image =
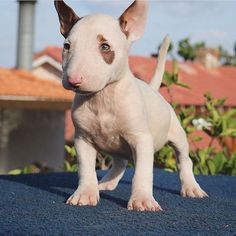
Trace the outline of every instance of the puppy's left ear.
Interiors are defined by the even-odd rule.
[[[121,29],[124,33],[129,41],[134,41],[138,39],[142,36],[142,35],[144,31],[146,21],[148,5],[146,0],[135,0],[125,11],[120,17],[119,20]]]

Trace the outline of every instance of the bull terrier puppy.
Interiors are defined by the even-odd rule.
[[[136,79],[130,70],[128,63],[128,55],[131,44],[142,36],[144,29],[147,13],[147,0],[135,0],[117,20],[108,15],[100,14],[91,15],[80,18],[73,10],[62,1],[54,1],[60,23],[60,30],[65,39],[63,53],[63,85],[65,89],[73,90],[75,94],[72,110],[72,117],[75,128],[75,145],[77,153],[79,166],[79,184],[77,189],[71,197],[67,200],[67,204],[83,206],[87,205],[96,206],[99,200],[99,190],[114,190],[126,170],[127,160],[132,160],[135,164],[135,172],[132,181],[132,187],[131,196],[127,206],[129,210],[146,211],[158,211],[162,209],[153,196],[153,168],[154,152],[158,151],[169,141],[176,151],[179,174],[181,182],[181,195],[185,197],[200,198],[207,196],[196,181],[192,169],[192,162],[189,156],[189,148],[185,133],[179,122],[173,109],[158,92],[160,86],[165,64],[165,57],[169,43],[169,39],[165,38],[160,54],[157,70],[150,85],[140,80]],[[112,166],[107,175],[98,183],[95,168],[96,156],[99,151],[104,151],[112,155],[113,159]]]

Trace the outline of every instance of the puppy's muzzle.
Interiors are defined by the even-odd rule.
[[[95,93],[96,92],[86,91],[81,90],[81,87],[83,79],[82,77],[79,79],[74,79],[68,78],[65,80],[63,80],[63,87],[66,89],[71,90],[78,94],[83,95],[90,95]]]

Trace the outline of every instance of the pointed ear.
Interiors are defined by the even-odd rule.
[[[70,31],[76,22],[80,19],[71,8],[67,5],[66,5],[64,1],[60,0],[55,0],[54,3],[56,9],[58,14],[60,25],[60,31],[61,33],[65,38],[69,36],[68,35]]]
[[[128,40],[133,41],[139,39],[142,35],[144,31],[146,21],[148,5],[146,0],[135,0],[125,11],[120,17],[119,20],[121,29],[127,37]]]

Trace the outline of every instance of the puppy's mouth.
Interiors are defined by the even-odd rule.
[[[78,88],[75,87],[71,89],[76,93],[80,95],[88,96],[89,95],[95,94],[97,92],[86,91],[82,91]]]
[[[98,91],[84,91],[80,89],[80,85],[79,84],[77,85],[70,84],[67,80],[63,80],[62,83],[64,88],[68,90],[71,90],[80,95],[84,95],[85,96],[94,94]]]

